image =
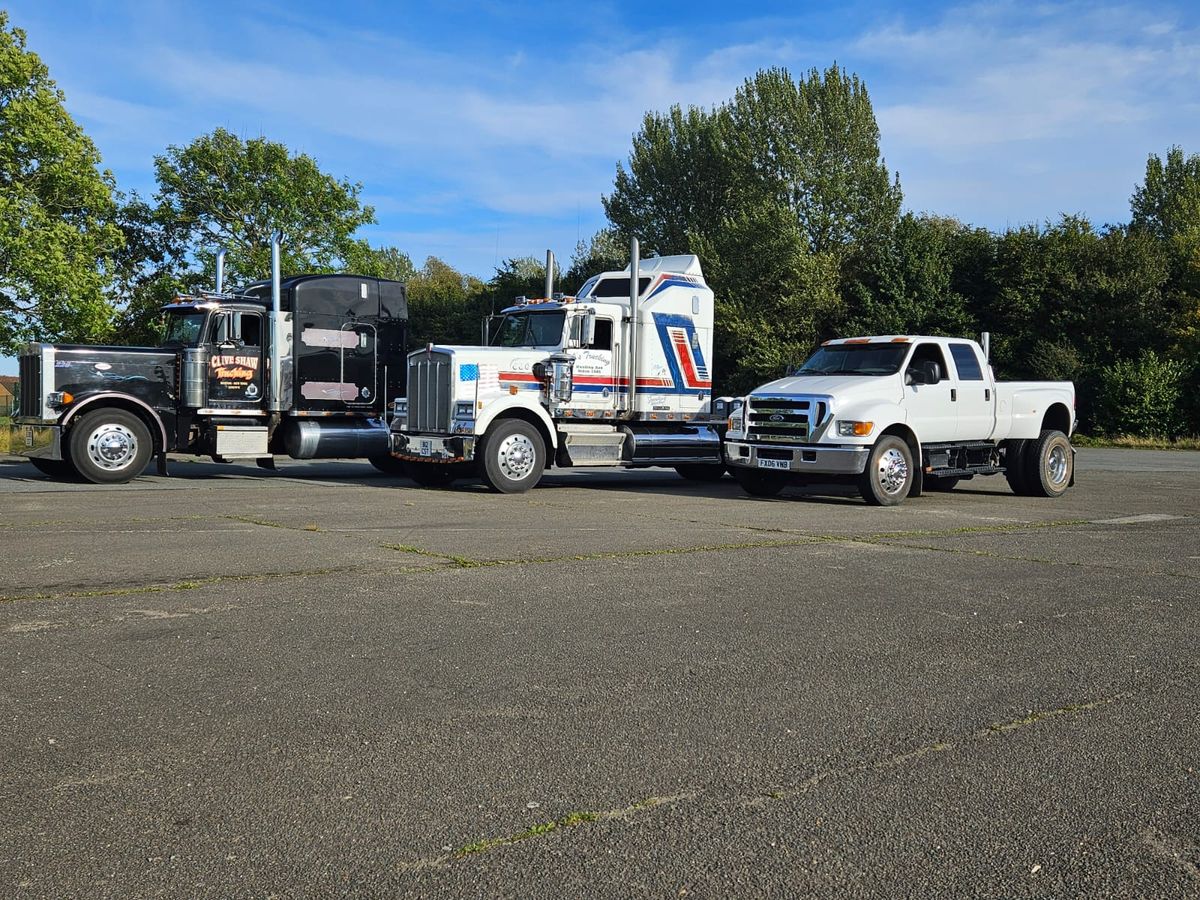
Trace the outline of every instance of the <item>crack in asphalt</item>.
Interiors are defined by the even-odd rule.
[[[816,772],[800,782],[751,796],[715,799],[719,806],[734,804],[746,809],[757,809],[794,799],[810,792],[828,782],[897,769],[928,756],[935,756],[1055,719],[1092,711],[1132,697],[1133,691],[1123,691],[1092,700],[1032,711],[1016,719],[988,724],[953,739],[932,742],[874,761]],[[653,797],[616,810],[571,812],[559,819],[537,824],[509,835],[481,838],[438,855],[398,863],[397,870],[404,872],[447,867],[466,858],[526,842],[566,828],[578,828],[615,818],[630,818],[635,814],[668,804],[672,805],[704,798],[705,791],[698,789],[664,797]],[[1157,851],[1196,875],[1196,866],[1181,854],[1198,848],[1164,840],[1152,843],[1147,836],[1147,843]]]

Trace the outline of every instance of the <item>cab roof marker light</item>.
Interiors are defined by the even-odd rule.
[[[866,344],[870,343],[870,338],[852,338],[844,341],[845,344]]]
[[[910,339],[906,337],[896,337],[891,339],[891,343],[909,343]]]

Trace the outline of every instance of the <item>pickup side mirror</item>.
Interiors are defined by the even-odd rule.
[[[910,365],[907,373],[909,384],[922,384],[933,385],[939,383],[941,379],[940,366],[932,360],[921,360]]]

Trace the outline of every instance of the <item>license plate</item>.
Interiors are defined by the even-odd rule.
[[[419,455],[424,456],[433,456],[433,441],[426,439],[422,439],[420,442],[420,446]]]
[[[781,469],[786,470],[790,468],[790,461],[786,460],[767,459],[759,458],[757,464],[759,468],[772,469]]]

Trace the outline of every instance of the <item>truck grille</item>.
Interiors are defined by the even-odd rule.
[[[19,358],[19,374],[20,382],[18,415],[25,417],[42,418],[42,357],[39,345],[35,345],[36,350],[22,354]]]
[[[408,362],[408,413],[407,430],[413,432],[450,433],[453,398],[451,374],[453,370],[451,354],[440,352],[421,351],[410,355]]]
[[[771,442],[807,442],[812,434],[824,421],[828,407],[824,401],[813,399],[751,396],[750,400],[748,434],[749,438]]]

